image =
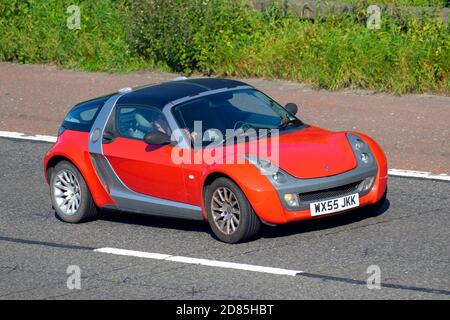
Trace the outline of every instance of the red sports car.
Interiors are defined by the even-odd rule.
[[[296,117],[297,106],[291,103],[283,107],[268,96],[251,86],[238,80],[208,79],[186,79],[132,89],[127,87],[116,93],[78,104],[68,113],[59,130],[57,142],[50,148],[44,159],[45,177],[50,186],[52,203],[57,214],[62,220],[73,223],[94,219],[99,209],[106,208],[169,217],[202,220],[207,220],[218,239],[230,243],[245,241],[255,236],[263,223],[273,225],[325,216],[365,206],[376,209],[385,201],[387,189],[387,159],[378,144],[368,136],[354,132],[333,132],[306,124]]]

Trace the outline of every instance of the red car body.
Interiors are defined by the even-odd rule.
[[[207,221],[208,217],[205,207],[205,187],[218,177],[226,177],[234,182],[241,189],[259,219],[268,224],[280,224],[313,218],[310,208],[292,209],[285,206],[273,183],[266,176],[262,175],[258,167],[249,163],[243,164],[228,164],[224,163],[174,164],[170,156],[175,152],[181,152],[178,145],[167,144],[157,148],[151,148],[148,143],[142,140],[119,137],[115,138],[113,143],[102,143],[102,153],[122,183],[135,194],[143,195],[201,208],[202,217]],[[358,137],[368,146],[377,169],[370,190],[359,197],[359,207],[376,204],[385,196],[387,185],[387,160],[380,146],[371,138],[363,134],[355,132],[334,132],[312,126],[308,126],[300,130],[296,130],[279,135],[279,158],[274,164],[288,174],[293,180],[310,181],[325,181],[350,172],[359,166],[359,162],[346,135],[351,134]],[[60,160],[69,161],[79,170],[89,189],[96,206],[100,208],[120,208],[104,180],[99,173],[90,148],[90,140],[93,134],[92,128],[89,132],[66,128],[59,136],[56,142],[45,155],[44,164],[46,181],[50,183],[52,170]],[[238,143],[231,146],[223,146],[223,155],[233,152],[243,146]],[[192,156],[196,153],[211,152],[205,149],[195,150]],[[240,150],[246,150],[247,141],[244,145]],[[266,136],[266,141],[274,138]]]

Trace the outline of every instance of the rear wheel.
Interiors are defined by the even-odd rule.
[[[234,182],[226,178],[217,178],[208,188],[205,197],[205,206],[208,217],[208,221],[215,235],[222,241],[229,243],[236,243],[248,240],[255,236],[258,232],[261,226],[261,222],[251,207],[251,206],[244,194]]]
[[[94,219],[97,215],[97,209],[84,179],[76,167],[68,161],[61,161],[52,170],[50,182],[50,189],[53,207],[55,210],[59,218],[66,222],[73,223],[77,223]]]

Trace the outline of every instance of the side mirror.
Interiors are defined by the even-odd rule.
[[[163,145],[170,144],[171,140],[170,136],[165,133],[164,133],[160,131],[156,130],[148,133],[144,136],[144,141],[148,144],[159,145]]]
[[[288,103],[285,105],[285,109],[289,112],[294,115],[298,112],[298,106],[294,103]]]

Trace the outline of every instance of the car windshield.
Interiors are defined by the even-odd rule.
[[[227,130],[232,130],[237,133],[240,130],[244,132],[251,128],[256,130],[261,129],[279,129],[282,131],[292,127],[302,126],[302,122],[273,100],[259,91],[252,89],[245,89],[218,93],[191,100],[185,103],[178,105],[173,108],[173,113],[180,127],[187,130],[192,134],[195,130],[198,134],[199,126],[201,122],[201,134],[207,136],[206,131],[217,130],[225,137],[227,137]]]

